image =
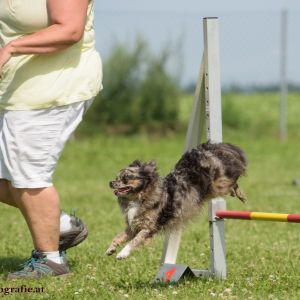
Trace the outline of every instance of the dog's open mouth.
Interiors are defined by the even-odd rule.
[[[123,194],[128,194],[132,189],[131,187],[122,187],[124,188],[119,188],[114,191],[114,193],[116,196],[125,195]]]

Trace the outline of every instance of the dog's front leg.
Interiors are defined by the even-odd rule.
[[[118,246],[125,242],[129,240],[130,238],[128,231],[125,231],[119,234],[112,240],[111,244],[107,250],[106,250],[105,254],[108,255],[108,256],[113,254],[116,250]]]
[[[124,248],[120,251],[116,257],[118,259],[124,259],[128,257],[133,250],[142,245],[143,245],[151,239],[154,233],[148,230],[141,230]]]

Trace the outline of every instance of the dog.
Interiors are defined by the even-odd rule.
[[[112,255],[122,243],[129,242],[117,255],[117,259],[123,259],[129,256],[132,251],[150,241],[157,232],[172,230],[180,227],[198,213],[205,202],[216,197],[235,196],[244,202],[245,196],[237,184],[239,177],[245,174],[247,162],[245,154],[239,147],[225,143],[213,143],[207,142],[185,153],[177,163],[173,171],[163,178],[158,175],[155,161],[143,163],[138,160],[133,161],[129,166],[121,170],[114,181],[109,183],[118,199],[121,210],[125,218],[126,226],[125,231],[116,236],[107,250],[105,255]]]

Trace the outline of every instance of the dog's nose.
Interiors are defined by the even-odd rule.
[[[110,188],[114,188],[114,181],[110,181],[109,184]]]

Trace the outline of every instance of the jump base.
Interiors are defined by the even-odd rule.
[[[202,270],[192,269],[188,266],[183,264],[170,264],[165,263],[161,267],[155,279],[155,282],[168,283],[175,283],[185,278],[205,278],[212,277],[213,275],[210,271],[206,270]]]
[[[175,283],[184,278],[192,278],[196,276],[194,272],[191,270],[189,266],[181,264],[163,264],[160,269],[155,279],[156,282],[167,283]]]

